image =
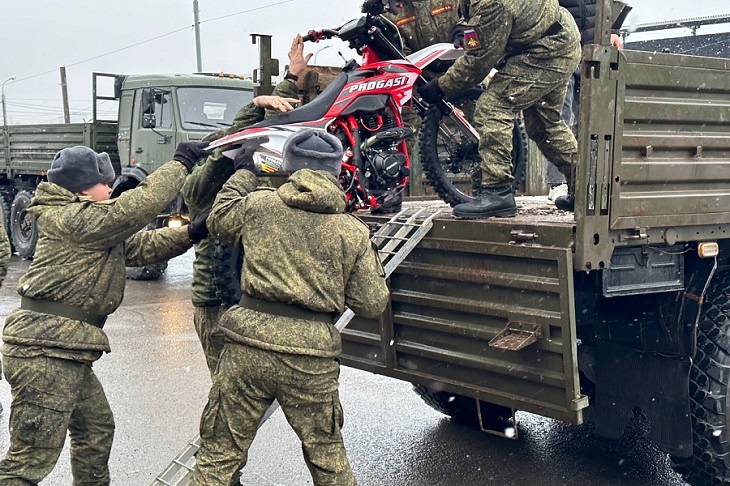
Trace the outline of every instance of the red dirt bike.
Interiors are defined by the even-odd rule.
[[[337,28],[309,32],[304,39],[312,42],[336,37],[346,42],[363,57],[361,63],[350,61],[328,87],[311,102],[286,113],[268,119],[210,143],[210,148],[221,147],[229,158],[233,158],[243,144],[255,143],[254,163],[261,174],[282,175],[282,149],[287,138],[296,131],[305,128],[322,128],[338,137],[343,144],[344,152],[340,182],[346,194],[348,212],[366,209],[387,211],[407,185],[410,172],[410,160],[405,141],[414,131],[402,123],[401,108],[410,104],[424,115],[420,136],[420,157],[429,183],[443,200],[453,205],[471,200],[471,172],[479,167],[478,134],[469,123],[465,114],[470,112],[483,88],[476,87],[462,94],[452,103],[444,101],[431,107],[413,95],[414,87],[426,81],[421,75],[422,70],[436,62],[452,62],[463,54],[463,49],[456,49],[450,44],[437,44],[404,57],[397,28],[381,14],[386,10],[385,5],[378,0],[366,2],[362,9],[364,15]],[[243,255],[240,247],[217,245],[214,260],[213,279],[224,306],[236,304],[240,297],[240,271]],[[526,135],[516,119],[513,159],[513,174],[518,183],[526,163]]]
[[[411,103],[425,115],[421,138],[421,159],[429,181],[443,199],[452,204],[468,201],[471,197],[458,181],[458,177],[470,177],[470,170],[478,164],[478,135],[468,122],[463,111],[446,102],[430,109],[426,104],[413,96],[414,86],[423,81],[421,71],[436,61],[451,62],[463,54],[463,50],[454,48],[451,44],[436,44],[406,57],[402,53],[397,27],[381,15],[388,7],[379,2],[367,2],[362,8],[364,15],[337,28],[309,32],[304,41],[316,41],[338,37],[363,56],[360,64],[353,59],[345,65],[341,74],[311,102],[285,114],[278,115],[214,142],[209,146],[228,148],[227,156],[233,157],[243,142],[259,145],[253,159],[260,173],[274,174],[282,170],[281,152],[285,141],[294,131],[307,127],[325,129],[339,138],[343,145],[344,151],[340,181],[347,197],[347,211],[382,209],[406,188],[411,166],[405,140],[414,132],[403,124],[401,109]],[[473,104],[482,90],[474,89],[462,95],[456,103],[466,101]],[[524,137],[515,146],[524,150]]]

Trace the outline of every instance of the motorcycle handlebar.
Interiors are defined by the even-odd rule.
[[[303,36],[303,42],[317,42],[323,39],[329,39],[336,36],[340,33],[336,30],[332,29],[323,29],[318,31],[310,30],[307,34]]]

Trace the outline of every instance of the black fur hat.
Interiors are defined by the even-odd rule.
[[[87,147],[81,145],[60,150],[55,156],[47,175],[49,181],[63,187],[71,192],[76,193],[90,188],[99,183],[109,183],[115,179],[115,172],[107,152],[98,153]]]

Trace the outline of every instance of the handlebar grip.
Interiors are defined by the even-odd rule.
[[[312,30],[309,30],[307,34],[302,37],[303,41],[306,42],[316,41],[317,39],[317,35],[316,31]]]

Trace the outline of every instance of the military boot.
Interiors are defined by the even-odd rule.
[[[509,184],[508,186],[490,187],[484,187],[479,189],[477,193],[478,200],[474,202],[460,204],[454,207],[453,214],[455,217],[467,219],[476,219],[492,217],[514,217],[517,213],[517,209],[512,188]]]
[[[571,169],[569,174],[565,174],[566,181],[568,189],[566,194],[559,196],[554,199],[554,203],[557,208],[564,211],[569,211],[573,212],[575,207],[575,195],[576,173],[576,166],[577,154],[573,154],[571,157]]]
[[[402,207],[402,191],[395,194],[386,197],[382,204],[378,206],[372,207],[371,212],[373,214],[386,214],[397,213],[401,211]]]

